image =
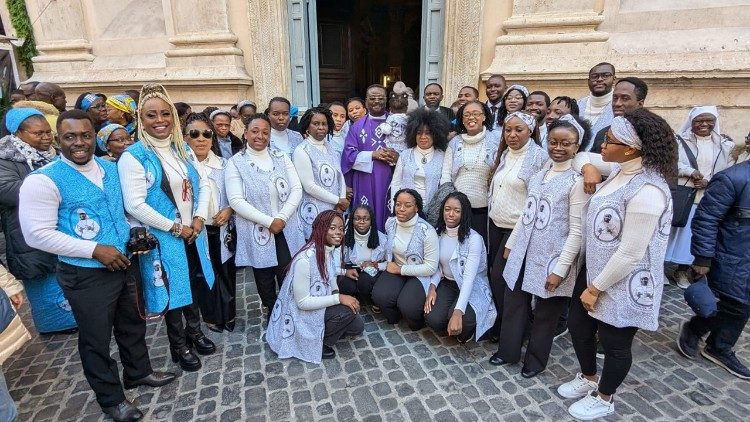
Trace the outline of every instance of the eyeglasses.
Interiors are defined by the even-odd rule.
[[[599,79],[607,79],[612,78],[615,74],[608,72],[604,73],[590,73],[588,77],[590,81],[595,81]]]
[[[566,149],[571,147],[577,145],[577,142],[567,141],[560,142],[554,141],[548,141],[548,145],[553,148],[557,148],[561,147]]]
[[[628,146],[627,144],[621,143],[614,140],[608,136],[605,136],[605,138],[603,144],[604,145],[615,145]]]
[[[25,132],[35,137],[35,138],[52,137],[53,133],[51,130],[47,131],[39,131],[33,132],[23,129],[21,129]]]
[[[206,130],[200,131],[196,129],[193,129],[188,132],[188,136],[192,139],[197,139],[201,134],[204,138],[211,139],[213,138],[214,132],[211,130]]]
[[[108,141],[109,143],[114,142],[123,144],[126,143],[130,143],[132,142],[132,138],[128,136],[124,137],[119,137],[121,138],[110,137]]]
[[[479,111],[474,111],[476,112],[464,113],[463,114],[463,118],[471,118],[469,117],[479,118],[479,117],[484,115],[484,113]]]

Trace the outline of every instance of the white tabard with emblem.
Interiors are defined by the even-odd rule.
[[[299,147],[307,154],[311,162],[314,178],[314,183],[326,191],[339,197],[343,180],[343,176],[340,169],[340,156],[332,148],[327,147],[325,153],[308,142],[303,142]],[[309,239],[312,229],[312,224],[314,220],[320,212],[334,209],[336,204],[332,204],[319,200],[305,191],[298,209],[299,215],[303,228],[305,239]]]
[[[600,274],[621,243],[626,205],[644,185],[650,184],[660,189],[668,200],[667,206],[660,218],[658,226],[653,233],[644,233],[643,236],[650,236],[651,240],[645,254],[630,273],[625,275],[599,295],[594,312],[589,312],[592,317],[616,327],[635,327],[653,331],[658,328],[658,318],[663,289],[663,265],[671,226],[672,210],[671,194],[668,185],[660,175],[644,170],[633,177],[627,184],[608,194],[592,196],[584,212],[584,224],[582,230],[585,241],[585,251],[588,285]],[[615,179],[616,173],[610,176],[609,181]]]
[[[284,162],[284,152],[269,150],[273,163],[273,168],[270,172],[262,170],[251,160],[246,152],[239,153],[231,158],[235,165],[242,179],[245,199],[266,215],[272,215],[270,200],[270,189],[276,189],[278,201],[277,209],[281,209],[291,194],[291,187]],[[236,216],[237,243],[235,258],[237,266],[250,266],[254,268],[268,268],[278,265],[275,246],[275,238],[268,228],[262,225],[245,219],[240,216]],[[291,255],[295,254],[304,244],[304,240],[302,228],[297,211],[290,216],[283,231]]]
[[[521,224],[516,226],[520,231],[517,235],[504,270],[503,275],[509,288],[513,290],[518,279],[524,262],[526,263],[524,272],[522,290],[543,298],[558,296],[572,296],[578,267],[576,263],[572,264],[568,274],[563,276],[563,280],[553,294],[544,289],[548,277],[554,269],[568,236],[569,230],[569,210],[570,192],[581,177],[572,168],[545,182],[544,179],[549,169],[541,171],[532,177],[529,183],[529,192],[520,218]]]
[[[435,230],[429,223],[420,217],[418,218],[405,252],[405,265],[418,265],[423,263],[425,254],[424,245],[427,234],[430,230],[434,232]],[[386,244],[385,248],[386,254],[386,261],[393,261],[393,249],[395,242],[397,225],[397,221],[395,217],[390,217],[386,222]],[[426,295],[429,287],[431,275],[429,276],[417,276],[422,284]]]

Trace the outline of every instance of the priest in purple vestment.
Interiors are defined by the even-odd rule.
[[[393,172],[393,165],[398,161],[398,154],[394,149],[386,147],[385,136],[377,127],[387,119],[386,107],[387,91],[383,86],[375,84],[368,87],[365,103],[368,113],[352,125],[347,135],[341,161],[341,167],[346,179],[347,185],[353,189],[352,207],[361,204],[369,205],[375,212],[375,223],[380,231],[384,231],[385,221],[389,215],[387,195]]]

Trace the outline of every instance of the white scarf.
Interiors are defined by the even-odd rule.
[[[14,135],[11,135],[11,141],[18,152],[24,156],[27,164],[32,171],[49,163],[54,160],[56,156],[56,152],[52,146],[46,151],[40,151],[32,147],[21,139]]]

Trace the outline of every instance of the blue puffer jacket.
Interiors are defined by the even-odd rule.
[[[697,209],[691,225],[692,233],[691,253],[695,256],[694,265],[710,266],[708,277],[709,284],[715,292],[745,304],[750,304],[750,161],[746,161],[718,173],[712,178]]]

